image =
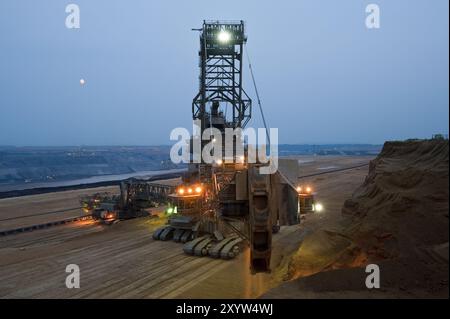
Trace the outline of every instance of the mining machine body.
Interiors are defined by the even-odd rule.
[[[232,258],[238,254],[244,244],[248,244],[250,249],[250,268],[253,273],[270,271],[270,263],[272,240],[272,233],[277,231],[280,225],[290,225],[299,223],[298,195],[294,186],[278,172],[273,174],[261,174],[260,169],[265,163],[248,163],[247,150],[240,136],[234,138],[232,157],[226,157],[225,129],[243,129],[251,118],[252,102],[242,86],[243,61],[246,38],[243,21],[204,21],[200,34],[199,67],[200,65],[199,90],[192,103],[192,119],[200,124],[200,133],[214,127],[222,133],[223,154],[221,158],[211,163],[191,161],[188,165],[188,172],[183,176],[182,183],[170,197],[168,224],[154,232],[153,238],[157,240],[173,240],[184,243],[183,249],[187,254],[227,259]],[[208,140],[200,139],[201,150],[209,143],[216,142],[214,137]],[[245,151],[239,155],[235,145],[241,145]],[[191,149],[196,137],[191,137],[190,143]]]

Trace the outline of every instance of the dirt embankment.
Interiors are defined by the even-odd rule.
[[[369,172],[364,182],[343,205],[341,218],[333,225],[320,228],[307,237],[290,260],[288,270],[284,277],[291,281],[268,292],[264,297],[338,297],[448,297],[449,224],[448,219],[449,177],[448,173],[449,165],[448,159],[449,147],[448,141],[428,140],[422,141],[386,142],[380,155],[370,163]],[[372,263],[379,264],[381,276],[381,289],[368,290],[365,285],[365,266]]]

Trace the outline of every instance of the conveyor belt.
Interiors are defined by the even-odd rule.
[[[22,227],[8,230],[0,231],[0,236],[4,236],[33,231],[59,225],[62,225],[70,223],[79,221],[90,220],[92,219],[92,215],[82,215],[84,216],[75,217],[46,223],[27,226]]]

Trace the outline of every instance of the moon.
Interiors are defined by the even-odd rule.
[[[85,80],[84,79],[80,79],[79,83],[80,81],[80,85],[82,85],[82,87],[85,83]]]

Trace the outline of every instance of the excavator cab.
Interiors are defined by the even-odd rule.
[[[311,187],[309,186],[297,186],[299,210],[300,214],[306,214],[315,212],[315,197]]]
[[[177,188],[175,193],[169,195],[169,206],[166,212],[169,215],[177,214],[188,215],[193,215],[198,214],[201,210],[204,199],[205,194],[203,185],[199,184],[194,184],[192,185],[182,185]]]
[[[172,239],[177,242],[185,242],[190,240],[199,233],[199,222],[203,211],[205,201],[206,193],[203,185],[199,183],[196,184],[182,185],[177,188],[175,193],[169,195],[169,204],[166,210],[166,214],[168,218],[167,226],[164,227],[158,230],[153,234],[153,238],[157,240],[170,240]]]

